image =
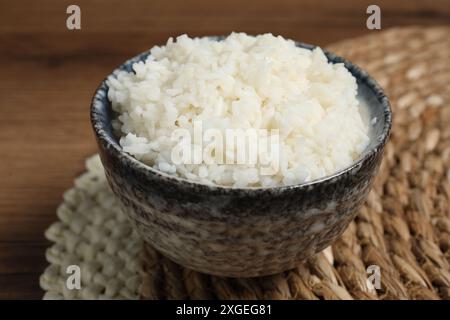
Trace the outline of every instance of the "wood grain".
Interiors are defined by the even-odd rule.
[[[44,238],[43,234],[48,225],[56,219],[55,212],[63,192],[71,186],[74,178],[83,171],[85,158],[96,151],[95,141],[91,131],[88,112],[91,97],[97,85],[113,68],[129,57],[165,41],[168,37],[186,33],[192,36],[226,34],[232,31],[242,31],[254,34],[269,32],[302,41],[321,45],[370,32],[365,26],[366,8],[373,1],[293,0],[213,1],[209,0],[183,1],[112,1],[86,0],[76,1],[82,12],[82,30],[68,31],[65,25],[66,7],[74,1],[40,0],[9,1],[0,0],[0,256],[0,298],[39,298],[43,295],[38,283],[38,277],[46,265],[44,253],[49,244]],[[450,7],[448,1],[405,1],[376,1],[382,10],[382,27],[415,24],[425,25],[438,24],[450,24]]]

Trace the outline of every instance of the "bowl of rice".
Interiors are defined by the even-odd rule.
[[[185,35],[172,39],[125,62],[102,82],[95,93],[91,107],[91,120],[108,182],[134,226],[148,244],[173,261],[193,270],[221,276],[249,277],[273,274],[293,268],[301,261],[324,249],[343,233],[369,192],[380,163],[391,125],[391,109],[387,98],[377,83],[363,70],[342,58],[319,48],[268,34],[253,36],[242,33],[233,33],[226,37],[191,38]]]

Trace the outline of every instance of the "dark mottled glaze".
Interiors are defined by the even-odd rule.
[[[343,63],[358,80],[358,98],[368,105],[371,118],[377,117],[377,122],[371,126],[371,142],[367,149],[353,165],[331,176],[300,185],[266,188],[234,188],[204,185],[168,175],[143,164],[128,154],[124,153],[112,131],[111,120],[114,116],[107,95],[107,86],[104,80],[95,93],[91,108],[91,119],[108,181],[113,191],[120,199],[133,224],[148,243],[164,255],[183,266],[206,273],[224,276],[247,277],[273,274],[293,268],[301,261],[330,245],[346,228],[355,215],[357,209],[367,196],[381,160],[383,149],[389,135],[391,124],[391,112],[388,100],[379,86],[367,73],[349,62],[326,51],[329,62]],[[132,63],[145,59],[150,53],[146,52],[128,61],[118,69],[131,71]],[[314,46],[298,43],[298,46],[310,49]]]

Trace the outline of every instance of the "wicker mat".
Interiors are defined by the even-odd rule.
[[[107,186],[97,156],[88,160],[88,172],[77,179],[74,188],[66,192],[63,203],[58,210],[59,221],[50,227],[45,236],[55,243],[46,253],[50,265],[39,280],[46,293],[44,298],[84,298],[217,299],[450,299],[450,40],[448,27],[424,28],[409,27],[372,33],[368,36],[349,40],[330,46],[330,50],[349,59],[367,70],[385,89],[392,102],[394,121],[391,139],[386,148],[384,160],[369,199],[341,238],[327,250],[306,261],[293,270],[271,276],[247,279],[224,278],[206,275],[180,267],[143,244],[128,223]],[[81,276],[81,290],[68,290],[66,286],[66,267],[72,264],[80,265]],[[373,288],[367,280],[369,266],[378,266],[380,271],[380,288]]]

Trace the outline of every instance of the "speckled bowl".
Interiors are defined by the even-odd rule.
[[[95,93],[91,108],[91,120],[108,181],[113,191],[120,200],[132,223],[147,243],[172,260],[188,268],[214,275],[237,277],[248,277],[274,274],[295,267],[299,262],[324,249],[343,233],[371,188],[372,181],[378,170],[384,147],[389,135],[391,124],[391,112],[388,100],[379,85],[365,72],[351,63],[326,51],[329,62],[343,63],[357,79],[359,99],[367,104],[371,118],[376,117],[377,121],[371,125],[371,142],[363,154],[349,167],[333,175],[304,184],[280,187],[262,188],[235,188],[204,185],[168,175],[143,164],[122,150],[112,129],[111,120],[115,117],[107,96],[108,85],[103,81]],[[132,63],[145,59],[150,54],[146,52],[127,61],[116,70],[131,70]],[[301,47],[312,49],[313,46],[297,43]]]

